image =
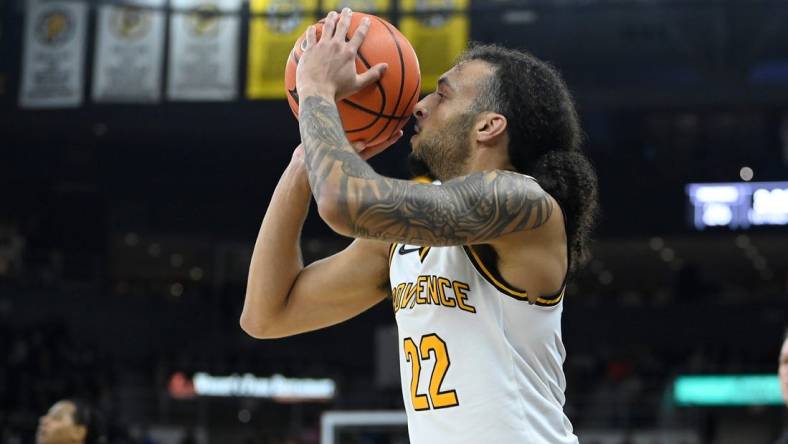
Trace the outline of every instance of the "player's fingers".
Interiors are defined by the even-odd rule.
[[[306,45],[305,50],[311,48],[316,42],[317,41],[316,36],[316,26],[313,25],[308,28],[306,38]]]
[[[391,143],[383,142],[378,144],[366,147],[364,150],[359,153],[360,157],[364,160],[367,160],[382,152],[391,146]]]
[[[377,145],[368,147],[359,153],[359,156],[365,161],[373,157],[386,149],[387,147],[382,145]]]
[[[363,88],[379,80],[386,70],[388,65],[384,63],[380,63],[372,67],[365,72],[357,76],[357,85],[358,89]]]
[[[351,48],[356,53],[364,41],[370,27],[370,20],[368,17],[364,17],[361,22],[361,23],[356,29],[353,36],[350,41],[349,44]]]
[[[357,153],[361,153],[366,147],[366,142],[362,141],[358,141],[356,142],[352,142],[351,144]]]
[[[344,43],[350,24],[352,15],[352,11],[348,8],[344,8],[341,13],[336,26],[336,31],[334,37],[334,39]]]
[[[331,39],[334,33],[335,28],[336,24],[337,13],[334,11],[330,11],[324,21],[323,30],[320,41]]]
[[[388,139],[380,144],[378,145],[383,145],[386,147],[388,147],[392,145],[398,141],[403,135],[404,134],[402,130],[399,130]]]
[[[386,149],[398,141],[403,135],[403,131],[401,129],[390,138],[385,141],[379,143],[374,145],[367,146],[361,151],[359,153],[362,159],[366,160],[378,154]]]

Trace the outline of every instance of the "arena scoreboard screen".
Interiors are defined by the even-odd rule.
[[[698,183],[686,185],[686,190],[689,200],[690,208],[690,220],[695,229],[702,230],[708,227],[727,227],[733,229],[747,229],[754,226],[783,226],[788,225],[788,182],[741,182],[739,183]]]

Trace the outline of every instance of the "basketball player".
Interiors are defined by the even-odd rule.
[[[83,401],[75,400],[62,400],[55,403],[45,415],[40,418],[36,436],[36,444],[93,444],[104,442],[100,422],[100,415],[90,406]]]
[[[362,158],[368,152],[350,144],[343,131],[335,101],[378,79],[386,67],[377,66],[358,76],[353,59],[368,27],[363,23],[346,42],[350,11],[328,14],[320,41],[312,27],[307,32],[307,48],[297,68],[301,140],[272,197],[253,252],[241,327],[256,338],[277,338],[330,326],[355,316],[390,296],[398,327],[402,389],[411,443],[574,443],[578,441],[563,410],[565,382],[562,366],[565,353],[561,337],[561,314],[568,272],[586,259],[588,237],[597,204],[596,174],[580,150],[581,132],[571,95],[554,69],[530,55],[494,46],[478,46],[466,52],[457,64],[440,78],[436,91],[416,104],[416,135],[411,139],[412,155],[426,164],[442,185],[421,184],[379,176]],[[321,217],[336,233],[356,239],[343,252],[304,267],[298,250],[300,232],[312,193]]]

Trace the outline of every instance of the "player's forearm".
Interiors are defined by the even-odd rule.
[[[303,167],[295,159],[288,167],[278,183],[270,202],[257,237],[251,261],[243,310],[240,322],[244,331],[253,336],[260,337],[276,320],[277,315],[286,304],[289,292],[303,265],[299,244],[301,230],[308,211],[311,194]]]
[[[350,235],[354,234],[350,228],[354,217],[347,204],[348,192],[352,181],[363,179],[378,179],[382,178],[356,153],[345,134],[335,103],[324,95],[314,94],[303,97],[300,104],[299,125],[305,152],[305,161],[312,193],[317,201],[321,216],[333,229],[341,234]]]

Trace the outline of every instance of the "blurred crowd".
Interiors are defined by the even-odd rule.
[[[332,329],[277,341],[256,341],[246,337],[237,325],[245,283],[236,278],[187,281],[180,294],[173,295],[167,274],[155,278],[125,277],[117,269],[117,252],[104,253],[93,260],[110,262],[105,267],[116,270],[88,278],[63,272],[56,259],[58,253],[35,248],[18,225],[0,224],[0,357],[0,442],[7,444],[32,444],[39,419],[57,400],[75,397],[88,400],[106,415],[109,442],[124,444],[202,444],[219,435],[244,444],[305,444],[318,442],[319,414],[326,409],[398,409],[403,407],[399,385],[381,385],[376,379],[375,330],[394,324],[389,308],[382,304],[361,317]],[[676,375],[696,373],[775,373],[787,293],[781,279],[720,279],[687,266],[670,269],[669,279],[658,279],[656,287],[645,280],[639,289],[625,279],[606,280],[605,271],[618,277],[627,274],[608,261],[602,267],[593,263],[575,277],[565,306],[564,337],[568,352],[566,411],[577,429],[692,428],[712,442],[714,415],[672,405],[669,384]],[[330,377],[338,382],[341,395],[329,404],[278,404],[269,400],[221,399],[177,400],[167,393],[168,382],[177,371],[189,375],[199,371],[220,375],[251,373],[262,376],[281,374],[293,377]],[[304,249],[308,260],[330,253],[342,245],[312,240]]]

